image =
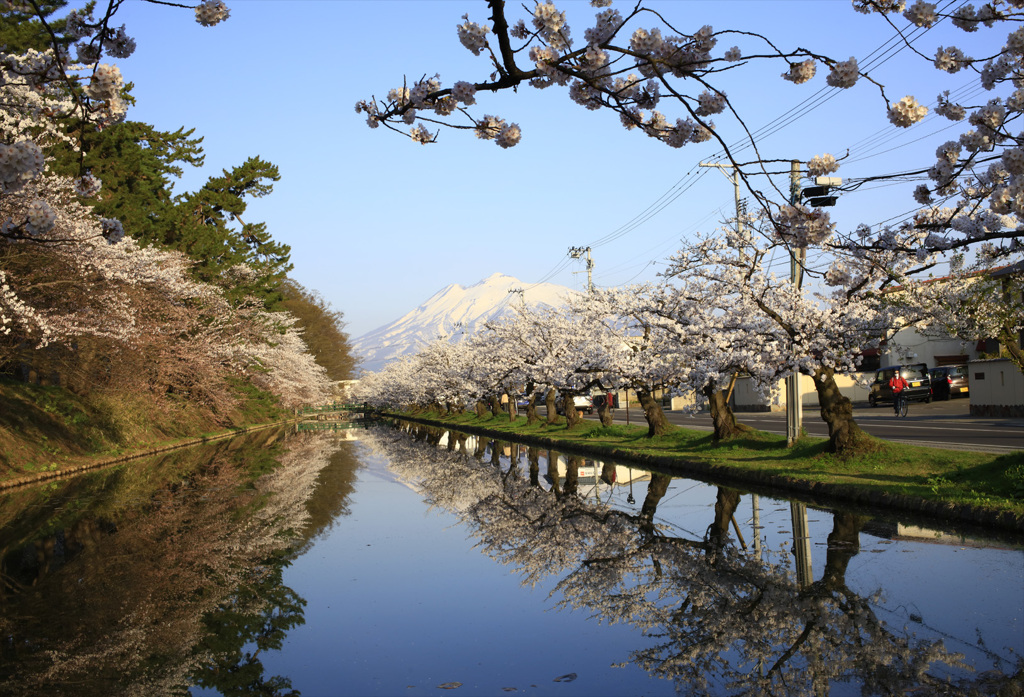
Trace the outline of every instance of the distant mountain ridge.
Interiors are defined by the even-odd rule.
[[[525,284],[511,275],[495,273],[468,288],[456,283],[443,288],[418,307],[397,320],[353,340],[351,346],[354,353],[361,358],[361,370],[377,371],[388,362],[401,356],[417,353],[440,336],[447,335],[457,342],[481,329],[484,322],[501,317],[510,311],[513,303],[525,302],[530,307],[546,306],[553,307],[564,305],[566,296],[575,293],[570,288],[553,283]],[[524,292],[513,295],[510,291],[520,289]]]

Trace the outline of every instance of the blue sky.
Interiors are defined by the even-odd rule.
[[[521,125],[523,142],[507,151],[464,132],[442,131],[436,145],[422,146],[384,129],[370,130],[353,104],[422,76],[439,73],[445,86],[457,80],[484,81],[490,64],[461,47],[455,29],[467,12],[474,21],[487,22],[487,7],[480,0],[229,0],[230,20],[210,29],[195,24],[191,11],[137,2],[124,3],[116,18],[139,43],[135,55],[118,62],[138,101],[127,117],[170,131],[184,125],[205,138],[206,168],[187,172],[177,190],[199,188],[207,177],[257,155],[278,165],[283,176],[272,195],[251,204],[245,221],[266,221],[273,237],[292,246],[293,277],[343,311],[353,338],[399,318],[449,283],[471,285],[499,270],[529,283],[547,281],[584,288],[583,263],[567,259],[570,246],[593,246],[595,284],[607,286],[653,279],[681,240],[713,229],[734,212],[732,186],[720,172],[697,166],[719,153],[715,142],[674,149],[621,127],[613,112],[589,112],[571,102],[562,88],[524,89],[517,94],[479,95],[475,115],[494,114]],[[889,126],[878,90],[864,82],[815,106],[758,142],[762,158],[807,159],[825,152],[852,155],[838,176],[865,177],[931,165],[936,147],[963,130],[936,116],[906,131]],[[681,0],[649,3],[682,31],[693,32],[703,25],[763,33],[783,49],[802,47],[843,60],[856,55],[862,67],[895,33],[880,17],[857,14],[846,0]],[[747,66],[724,77],[720,83],[751,130],[760,129],[810,99],[827,96],[824,67],[813,81],[799,86],[781,80],[782,62]],[[968,74],[944,75],[905,49],[871,71],[893,101],[909,93],[929,105],[942,89],[956,90],[972,84]],[[914,208],[911,184],[865,187],[842,196],[832,215],[845,228],[899,217]],[[916,45],[930,57],[938,46],[959,45],[976,58],[999,49],[1002,36],[988,30],[969,36],[945,24],[923,35]],[[578,43],[596,11],[585,1],[560,2]],[[714,120],[728,143],[741,138],[739,124],[723,115]],[[751,39],[722,37],[716,55],[736,44],[747,54],[757,49]],[[508,3],[511,17],[523,16],[516,3]],[[665,102],[662,110],[672,119],[679,115]],[[625,14],[633,4],[614,4]],[[789,267],[779,258],[779,274]]]

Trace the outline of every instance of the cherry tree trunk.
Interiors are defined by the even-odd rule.
[[[571,429],[578,425],[582,420],[575,406],[573,392],[563,391],[561,394],[563,406],[567,424],[567,429]]]
[[[598,409],[598,413],[601,424],[605,427],[609,427],[613,425],[613,414],[611,404],[611,400],[606,398]]]
[[[558,417],[555,403],[557,394],[555,389],[551,387],[546,394],[545,401],[547,412],[546,424],[551,425],[558,423]]]
[[[493,417],[497,417],[502,411],[500,402],[499,398],[495,395],[491,395],[487,398],[490,405],[491,412]]]
[[[854,453],[869,442],[868,436],[862,431],[853,418],[851,401],[841,393],[834,377],[834,370],[830,368],[818,368],[812,376],[819,401],[821,417],[829,427],[829,451],[839,455]]]
[[[535,394],[531,394],[526,409],[527,425],[531,426],[539,422],[540,418],[537,412],[536,402],[536,398]]]
[[[482,400],[478,400],[476,403],[475,410],[476,414],[479,419],[483,419],[487,416],[488,410],[487,404]]]
[[[649,428],[647,436],[652,437],[664,435],[668,430],[668,423],[661,405],[653,397],[650,391],[643,388],[636,388],[637,395],[643,409]]]
[[[728,403],[726,389],[718,389],[716,384],[712,383],[704,387],[702,391],[708,401],[714,429],[713,438],[714,442],[729,440],[750,429],[736,421],[735,415]]]

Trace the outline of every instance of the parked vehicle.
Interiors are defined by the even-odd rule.
[[[521,409],[528,407],[530,399],[530,395],[526,394],[521,394],[516,397],[516,406]]]
[[[892,391],[889,385],[889,380],[899,372],[909,382],[905,392],[907,400],[930,402],[932,398],[932,387],[927,365],[922,363],[903,366],[890,366],[881,368],[876,371],[874,381],[871,386],[868,398],[869,403],[872,407],[884,402],[893,403]]]
[[[593,395],[592,400],[595,409],[601,409],[610,398],[611,402],[611,408],[615,409],[619,407],[619,403],[618,394],[615,392],[610,392],[606,393],[601,393]]]
[[[577,395],[573,397],[573,402],[577,411],[584,412],[587,414],[593,414],[594,408],[592,397],[588,395]],[[564,415],[565,411],[561,395],[556,400],[556,412],[560,415]]]
[[[967,395],[969,391],[969,381],[967,365],[938,366],[930,371],[933,396],[937,399],[949,400],[954,395]]]

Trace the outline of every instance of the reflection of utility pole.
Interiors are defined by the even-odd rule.
[[[740,197],[740,180],[738,167],[732,164],[714,163],[698,163],[702,167],[712,167],[719,168],[723,173],[734,185],[734,191],[736,214],[736,220],[737,232],[742,235],[743,231],[743,208],[745,207]],[[732,169],[732,175],[726,173],[725,169]]]
[[[794,551],[796,563],[797,588],[803,589],[808,588],[813,582],[811,563],[811,548],[806,505],[802,503],[791,502],[791,511]]]
[[[799,438],[802,424],[802,402],[799,390],[800,372],[794,372],[786,380],[787,441],[788,446],[793,447]],[[806,256],[806,248],[800,247],[793,247],[791,242],[790,250],[791,256],[791,281],[798,292],[802,284],[802,271]],[[791,205],[797,205],[800,201],[800,162],[794,159],[791,163]]]
[[[586,272],[588,276],[587,286],[588,290],[588,293],[593,293],[592,271],[594,264],[591,255],[591,248],[589,247],[571,247],[569,250],[569,256],[575,259],[579,259],[585,252],[586,256]]]
[[[761,560],[761,545],[759,497],[756,493],[751,496],[753,516],[752,517],[753,539],[753,546],[755,554],[755,558]]]

